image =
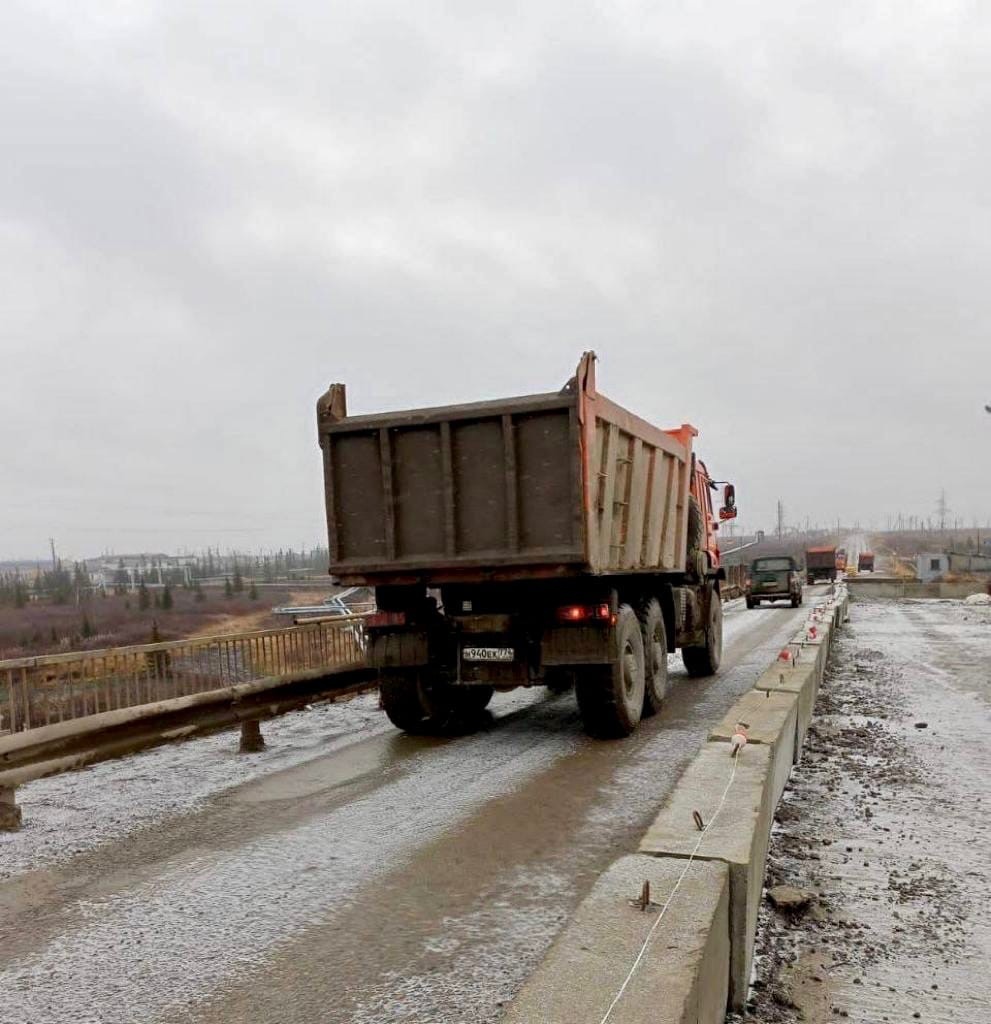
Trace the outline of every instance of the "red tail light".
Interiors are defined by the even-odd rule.
[[[371,613],[366,620],[366,625],[373,628],[378,627],[401,626],[406,624],[406,613],[402,611],[392,612],[386,611]]]
[[[561,622],[573,623],[594,621],[615,623],[615,616],[612,614],[608,602],[594,605],[574,605],[564,606],[557,609],[557,617]]]

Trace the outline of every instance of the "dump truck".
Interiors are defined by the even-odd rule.
[[[871,551],[861,551],[858,556],[858,562],[857,566],[858,572],[873,572],[875,567],[875,554]]]
[[[436,731],[477,718],[495,691],[540,684],[561,690],[574,686],[585,729],[599,737],[625,736],[661,706],[667,685],[667,654],[679,649],[690,676],[709,676],[718,670],[722,652],[721,564],[716,535],[720,521],[736,516],[735,488],[724,483],[721,508],[714,510],[715,483],[692,447],[698,431],[689,424],[663,431],[597,392],[594,353],[584,353],[575,374],[560,391],[469,404],[349,417],[345,385],[333,384],[317,403],[319,444],[322,449],[331,575],[342,585],[374,587],[376,610],[366,621],[368,659],[378,673],[382,706],[395,726],[410,732]]]
[[[820,580],[836,581],[837,573],[837,550],[835,546],[821,546],[807,549],[805,556],[807,584],[811,585]]]

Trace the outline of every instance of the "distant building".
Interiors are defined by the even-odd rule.
[[[957,553],[951,551],[948,556],[949,560],[949,571],[953,573],[972,575],[981,575],[991,573],[991,551],[987,554]]]
[[[962,576],[976,576],[991,575],[991,554],[980,554],[948,551],[950,552],[927,552],[918,555],[916,561],[916,572],[918,579],[924,582],[938,579],[949,573]]]
[[[136,588],[142,576],[150,584],[162,584],[180,579],[186,584],[191,584],[193,568],[196,562],[195,556],[172,556],[161,553],[109,556],[88,563],[89,574],[95,585],[109,588],[115,586],[122,570],[126,577],[128,590]]]
[[[942,552],[925,552],[918,555],[916,559],[916,574],[919,581],[927,582],[941,578],[949,569],[949,556]]]

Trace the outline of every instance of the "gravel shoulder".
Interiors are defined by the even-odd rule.
[[[810,898],[805,909],[777,908],[766,898],[761,911],[752,999],[742,1019],[763,1021],[973,1022],[991,1020],[991,787],[991,609],[949,601],[855,603],[849,628],[838,635],[804,753],[777,812],[768,864],[765,897],[779,885],[794,886]]]

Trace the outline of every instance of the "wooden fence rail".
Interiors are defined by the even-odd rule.
[[[104,712],[201,693],[263,679],[288,679],[296,675],[363,663],[365,650],[364,619],[359,615],[303,623],[283,628],[133,646],[0,661],[0,733],[13,733]]]

